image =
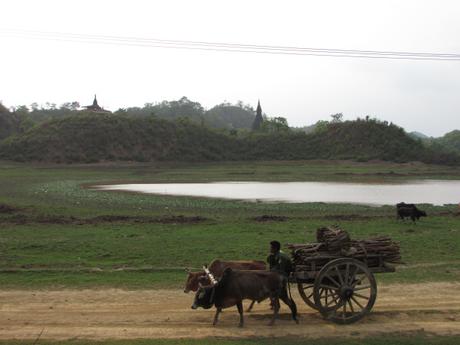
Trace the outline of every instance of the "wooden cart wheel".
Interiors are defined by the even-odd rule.
[[[299,283],[297,284],[299,293],[302,298],[307,305],[314,309],[318,309],[317,308],[313,298],[314,284],[315,283]]]
[[[300,295],[306,304],[312,308],[316,310],[318,310],[318,308],[314,300],[314,283],[298,283],[298,290]],[[332,294],[331,290],[327,288],[320,288],[319,296],[323,297],[328,296]],[[333,308],[334,307],[330,308],[327,308],[332,310]]]
[[[334,322],[341,324],[349,324],[357,321],[369,313],[375,302],[377,294],[377,288],[375,279],[373,275],[363,263],[354,259],[347,258],[332,260],[321,269],[315,281],[313,295],[316,307],[324,317]]]

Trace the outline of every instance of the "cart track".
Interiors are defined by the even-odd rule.
[[[318,313],[305,305],[296,291],[292,290],[300,315],[300,326],[290,320],[287,307],[282,305],[281,318],[273,328],[267,325],[272,314],[267,301],[255,306],[252,313],[245,313],[246,324],[244,329],[237,328],[238,316],[235,308],[227,309],[221,316],[218,326],[211,327],[214,310],[190,310],[193,294],[185,294],[179,290],[135,290],[131,291],[115,289],[97,290],[0,290],[0,339],[35,339],[43,329],[42,339],[62,340],[67,339],[95,339],[164,338],[241,337],[268,337],[294,336],[307,338],[357,336],[361,337],[380,334],[400,332],[423,332],[440,335],[460,335],[460,283],[428,283],[424,284],[388,285],[380,286],[377,301],[372,313],[356,324],[343,326],[333,324],[322,319]]]

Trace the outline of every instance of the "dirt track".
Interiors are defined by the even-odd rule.
[[[289,319],[288,308],[283,305],[281,319],[272,327],[267,326],[271,315],[267,301],[255,306],[252,313],[246,315],[246,324],[244,329],[237,328],[238,316],[235,308],[225,310],[217,327],[210,326],[214,311],[197,310],[190,310],[193,295],[184,293],[179,290],[141,290],[131,291],[112,289],[107,290],[13,291],[0,291],[0,339],[34,339],[43,331],[41,338],[54,339],[73,339],[82,338],[91,339],[164,338],[201,337],[296,336],[314,338],[329,336],[362,336],[398,332],[424,332],[443,335],[460,334],[460,283],[431,283],[433,284],[380,286],[377,301],[372,313],[363,320],[353,325],[342,326],[323,320],[317,312],[307,307],[301,300],[297,293],[293,291],[293,296],[298,305],[301,323],[297,325]]]

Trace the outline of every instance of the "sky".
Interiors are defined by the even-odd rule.
[[[346,120],[369,116],[400,125],[408,131],[418,131],[435,138],[460,127],[460,61],[422,61],[265,54],[164,48],[90,42],[86,41],[38,39],[33,35],[17,32],[36,32],[199,41],[278,46],[364,50],[444,53],[460,54],[460,2],[455,0],[394,0],[301,1],[239,0],[225,1],[209,0],[128,1],[80,0],[53,1],[47,0],[2,0],[0,28],[0,102],[8,106],[78,101],[82,105],[91,104],[95,93],[102,107],[112,110],[186,97],[208,108],[225,101],[234,103],[240,100],[255,107],[259,98],[266,115],[286,117],[290,126],[306,126],[321,120],[329,120],[331,114],[342,112]]]

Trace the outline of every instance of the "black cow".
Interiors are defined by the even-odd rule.
[[[270,297],[273,307],[274,313],[270,325],[273,325],[280,309],[279,299],[289,306],[291,311],[293,320],[298,324],[297,315],[297,308],[295,302],[288,296],[287,289],[287,279],[281,275],[275,272],[265,271],[253,271],[233,270],[230,268],[226,268],[220,280],[214,284],[200,287],[196,294],[192,309],[202,308],[209,309],[214,305],[216,308],[216,313],[214,318],[213,325],[217,323],[219,314],[223,309],[237,305],[240,316],[239,328],[244,325],[242,300],[247,299],[260,302]]]
[[[397,219],[402,219],[403,221],[406,217],[411,218],[411,219],[414,223],[416,219],[419,220],[421,216],[422,217],[426,217],[427,215],[425,211],[420,210],[413,204],[407,204],[403,202],[396,204],[397,212]]]
[[[403,202],[399,202],[401,203],[396,204],[397,209],[403,207],[405,207],[416,208],[415,204],[410,204]]]

